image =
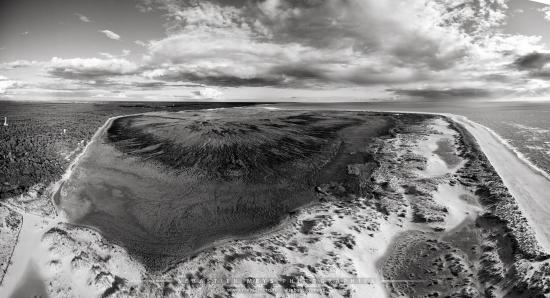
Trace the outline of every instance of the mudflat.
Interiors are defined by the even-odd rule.
[[[82,158],[71,177],[64,185],[56,202],[71,222],[97,229],[108,239],[123,246],[151,269],[162,269],[219,239],[243,236],[274,226],[294,210],[317,199],[316,186],[330,182],[345,187],[340,191],[361,194],[360,181],[346,174],[350,163],[364,164],[373,158],[364,150],[372,139],[388,134],[393,124],[393,116],[361,112],[308,112],[292,111],[276,113],[260,109],[222,109],[199,112],[155,113],[118,118],[108,125]]]

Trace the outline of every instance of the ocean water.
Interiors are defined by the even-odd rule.
[[[361,103],[330,104],[322,105],[327,108],[346,109],[363,109],[387,111],[410,111],[444,113],[449,113],[466,116],[471,120],[490,128],[498,134],[533,164],[550,175],[550,102],[504,102],[474,101],[448,100],[446,101],[417,101]],[[293,104],[297,106],[307,106],[302,104]]]

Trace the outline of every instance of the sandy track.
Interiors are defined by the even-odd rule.
[[[13,292],[20,284],[20,282],[24,275],[29,263],[37,261],[36,259],[39,258],[37,248],[40,242],[41,237],[48,225],[40,216],[23,213],[23,225],[20,232],[17,243],[12,256],[10,265],[8,268],[0,289],[0,297],[10,297]]]
[[[522,210],[530,225],[535,231],[537,240],[546,251],[550,253],[550,180],[525,161],[519,158],[516,153],[509,148],[504,144],[502,139],[487,127],[476,123],[470,120],[465,117],[451,114],[443,114],[465,127],[474,137],[485,154]]]

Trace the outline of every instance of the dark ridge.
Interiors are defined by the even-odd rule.
[[[205,174],[209,177],[227,180],[236,179],[253,180],[268,176],[276,176],[284,174],[284,170],[276,169],[283,164],[325,153],[331,150],[330,145],[337,137],[336,133],[346,127],[359,124],[362,120],[350,118],[344,118],[337,121],[328,121],[329,118],[304,114],[286,117],[275,123],[244,123],[228,121],[221,125],[206,121],[178,121],[177,125],[184,126],[183,132],[199,135],[200,142],[186,144],[175,142],[149,132],[154,129],[163,129],[167,125],[163,123],[148,124],[146,131],[139,124],[140,116],[120,118],[114,121],[108,131],[108,139],[119,150],[129,155],[137,156],[145,160],[152,159],[175,171],[195,170]],[[277,128],[277,133],[271,133],[273,127]]]

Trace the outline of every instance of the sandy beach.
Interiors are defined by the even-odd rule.
[[[519,158],[517,154],[505,145],[503,140],[495,133],[488,128],[472,121],[462,116],[447,114],[443,114],[462,125],[473,135],[481,148],[517,202],[536,234],[536,238],[546,251],[550,253],[550,181],[545,175],[541,174],[542,170],[537,170],[525,160]]]

